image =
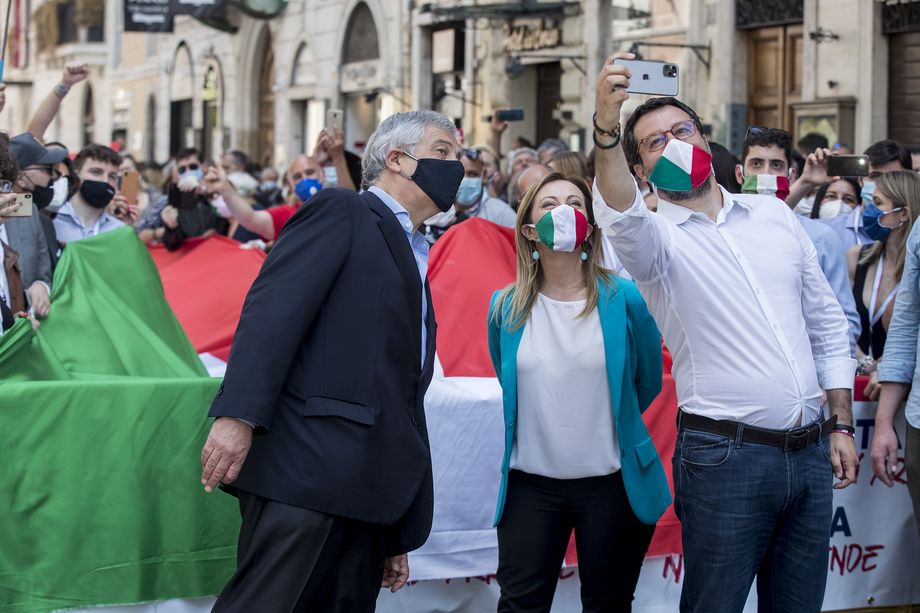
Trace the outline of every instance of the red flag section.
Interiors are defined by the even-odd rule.
[[[448,230],[430,251],[429,279],[438,326],[437,352],[446,376],[470,376],[495,377],[488,353],[486,328],[489,300],[494,291],[511,283],[515,277],[515,251],[513,230],[479,219],[471,219]],[[645,421],[663,463],[666,475],[673,491],[671,464],[676,436],[676,419],[677,405],[675,385],[670,372],[672,356],[663,348],[665,370],[662,392],[644,414]],[[671,506],[660,519],[648,555],[662,555],[681,552],[680,526]],[[569,564],[575,564],[574,542],[566,558]]]
[[[431,249],[428,275],[438,327],[437,353],[446,376],[495,377],[488,352],[487,339],[487,321],[489,301],[494,291],[510,284],[516,277],[515,251],[513,230],[474,217],[449,229]]]
[[[179,250],[171,252],[158,245],[150,247],[150,252],[159,270],[166,297],[191,342],[199,353],[210,353],[224,361],[228,359],[232,338],[237,326],[244,299],[261,267],[266,255],[258,249],[242,249],[240,243],[225,237],[218,236],[207,239],[187,239]]]

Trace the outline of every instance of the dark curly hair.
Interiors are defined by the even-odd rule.
[[[11,150],[11,144],[8,134],[0,132],[0,180],[5,180],[15,184],[20,174],[20,170]]]

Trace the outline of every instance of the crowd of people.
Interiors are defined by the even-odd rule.
[[[399,113],[381,123],[361,157],[346,149],[342,131],[324,128],[311,152],[298,153],[284,169],[257,168],[244,152],[232,150],[213,161],[184,147],[163,167],[139,163],[114,148],[93,143],[76,152],[42,139],[69,89],[87,75],[85,67],[70,65],[21,135],[0,136],[0,313],[5,330],[21,315],[37,322],[50,314],[53,271],[66,245],[130,225],[143,242],[176,250],[189,238],[223,235],[270,253],[243,311],[226,377],[210,414],[217,418],[201,457],[207,490],[221,484],[240,498],[244,518],[239,568],[214,610],[240,610],[263,601],[251,582],[262,576],[282,609],[322,602],[350,611],[373,607],[372,575],[397,590],[409,576],[405,553],[425,541],[431,518],[430,464],[421,403],[433,370],[434,322],[426,279],[428,248],[464,220],[476,217],[515,230],[517,280],[493,297],[488,320],[489,349],[504,396],[505,450],[496,519],[499,547],[500,611],[548,611],[570,532],[576,530],[585,611],[628,611],[656,521],[672,501],[663,466],[640,416],[661,389],[661,337],[671,353],[680,409],[673,467],[675,508],[683,526],[685,571],[680,611],[740,611],[756,578],[759,599],[777,611],[819,611],[824,596],[832,490],[855,483],[857,463],[851,407],[854,373],[869,377],[864,396],[879,403],[871,451],[873,473],[891,487],[904,444],[909,487],[920,529],[920,399],[912,393],[920,334],[920,232],[912,226],[920,213],[920,150],[886,138],[868,147],[866,176],[831,176],[827,162],[851,148],[811,133],[795,142],[790,132],[771,126],[749,126],[739,158],[705,136],[695,110],[675,98],[650,98],[620,124],[629,68],[609,62],[598,77],[593,151],[587,157],[554,137],[536,146],[518,137],[506,155],[500,147],[509,124],[492,119],[489,143],[464,145],[449,120],[433,112]],[[266,579],[264,550],[276,565],[296,545],[300,569]],[[391,491],[373,480],[377,466],[390,465],[414,485]],[[336,556],[354,545],[360,551],[345,576],[335,576]],[[309,463],[316,476],[293,475],[281,465],[295,457]],[[907,404],[908,438],[898,443],[893,417]],[[301,421],[310,415],[345,418],[311,432]],[[304,260],[312,262],[311,278],[290,285]],[[406,408],[397,418],[375,404],[381,398]],[[128,176],[139,177],[136,191],[122,184]]]

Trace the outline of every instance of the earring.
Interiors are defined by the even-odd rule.
[[[538,251],[536,250],[535,249],[532,253],[532,258],[535,262],[536,261],[540,259],[540,255]]]
[[[584,251],[583,250],[580,256],[581,261],[584,262],[588,260],[588,254]]]

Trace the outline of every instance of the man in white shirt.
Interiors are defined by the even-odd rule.
[[[677,442],[673,462],[676,512],[681,520],[686,571],[680,606],[682,612],[740,612],[756,575],[759,599],[775,612],[818,613],[823,602],[832,511],[832,471],[840,480],[835,489],[855,483],[857,462],[850,404],[855,361],[850,357],[846,319],[818,263],[814,247],[790,210],[761,195],[731,195],[716,183],[700,120],[692,109],[672,98],[653,98],[638,108],[621,132],[619,121],[630,72],[611,57],[597,81],[595,217],[611,233],[620,259],[638,284],[672,354],[680,410]],[[658,214],[649,212],[629,168],[656,188],[659,198]],[[824,421],[821,404],[824,389],[832,417]]]

